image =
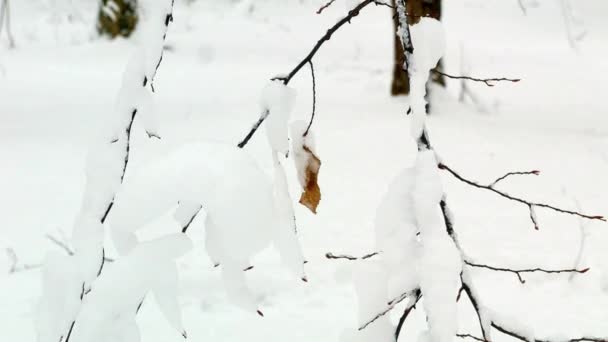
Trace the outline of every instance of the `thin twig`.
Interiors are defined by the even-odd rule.
[[[316,13],[319,14],[321,14],[324,10],[332,5],[336,0],[331,0],[329,1],[318,9]]]
[[[511,176],[518,175],[539,175],[541,171],[537,170],[531,170],[533,171],[514,172],[510,172],[500,177],[493,182],[488,186],[493,187],[496,185],[496,184],[505,179]]]
[[[405,308],[403,313],[399,320],[398,324],[395,331],[395,341],[398,341],[399,336],[402,330],[404,324],[410,313],[415,309],[416,305],[421,298],[422,294],[420,290],[417,290],[414,294]]]
[[[53,243],[62,249],[69,255],[71,256],[75,254],[74,253],[72,249],[68,246],[66,242],[60,240],[49,234],[46,234],[45,237]]]
[[[189,220],[182,228],[182,233],[186,233],[189,227],[192,223],[202,208],[202,205],[199,205],[198,209],[193,214]]]
[[[442,163],[438,164],[439,169],[446,170],[457,179],[464,183],[480,189],[484,189],[492,192],[504,198],[526,205],[529,209],[531,218],[536,227],[537,225],[534,213],[534,208],[538,207],[547,209],[564,214],[572,215],[591,220],[607,221],[602,215],[590,215],[575,211],[559,208],[548,204],[535,202],[510,195],[489,185],[484,185],[465,178],[448,166]]]
[[[495,86],[494,82],[509,82],[516,83],[522,80],[521,79],[507,78],[503,77],[497,78],[480,78],[469,76],[456,76],[448,74],[436,69],[430,70],[435,73],[451,79],[455,79],[466,80],[483,83],[488,86],[491,87]]]
[[[368,326],[394,309],[396,305],[400,303],[405,299],[410,296],[416,296],[416,297],[420,295],[420,291],[421,290],[417,289],[413,291],[410,290],[403,293],[388,302],[388,306],[383,310],[375,315],[374,317],[367,321],[358,328],[359,332]]]
[[[340,254],[342,255],[334,255],[333,253],[329,252],[324,256],[328,259],[344,259],[352,261],[369,259],[370,258],[375,256],[379,254],[379,252],[376,252],[370,253],[360,257],[355,257],[355,256]]]
[[[482,338],[469,334],[457,334],[456,336],[464,339],[468,338],[481,342],[490,342]]]
[[[527,10],[523,2],[523,0],[518,0],[518,2],[519,6],[522,11],[524,15],[527,15]]]
[[[303,138],[307,136],[312,125],[315,117],[316,107],[316,81],[314,67],[312,60],[310,60],[309,63],[311,71],[312,85],[312,95],[313,99],[312,106],[312,112],[310,121],[303,135]]]
[[[41,264],[27,264],[19,265],[19,261],[16,252],[11,248],[6,248],[5,250],[8,258],[10,259],[10,266],[8,272],[9,274],[13,274],[19,272],[25,271],[38,268],[41,267]]]
[[[466,265],[477,268],[481,268],[493,271],[511,273],[517,276],[519,281],[523,284],[527,281],[523,280],[522,274],[529,273],[544,273],[548,274],[571,273],[577,273],[582,274],[587,272],[591,268],[577,269],[562,269],[550,270],[541,268],[519,269],[514,269],[502,267],[499,267],[483,264],[474,263],[469,261],[465,261]]]

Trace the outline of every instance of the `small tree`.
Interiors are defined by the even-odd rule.
[[[97,25],[98,32],[102,35],[106,35],[112,38],[119,36],[128,37],[134,30],[138,22],[137,7],[137,0],[102,0],[100,3]]]

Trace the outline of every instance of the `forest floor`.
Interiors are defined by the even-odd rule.
[[[375,209],[390,179],[412,162],[416,145],[409,137],[406,97],[389,97],[393,39],[389,8],[371,6],[333,37],[315,59],[317,82],[317,118],[314,125],[318,152],[323,163],[319,180],[323,196],[317,216],[298,206],[296,214],[310,282],[293,281],[272,250],[261,253],[247,279],[261,300],[264,319],[231,305],[223,289],[220,275],[204,253],[202,221],[191,228],[196,249],[180,261],[182,286],[180,296],[189,341],[334,341],[358,324],[356,298],[350,277],[358,265],[324,259],[325,252],[364,254],[374,249],[373,224]],[[576,50],[570,47],[558,1],[547,1],[523,14],[515,0],[449,0],[444,5],[448,47],[444,70],[460,75],[462,54],[471,75],[523,78],[518,84],[501,83],[492,88],[479,84],[468,85],[482,103],[458,102],[460,82],[449,80],[447,90],[435,90],[429,125],[430,137],[444,162],[468,177],[487,183],[509,171],[540,170],[541,175],[514,178],[501,185],[507,192],[594,214],[608,214],[608,101],[603,98],[608,70],[605,15],[608,5],[602,0],[573,1],[588,31]],[[44,234],[69,234],[80,203],[84,182],[84,164],[88,145],[99,124],[112,112],[123,69],[134,43],[130,41],[89,40],[84,32],[92,29],[92,16],[83,16],[71,24],[51,13],[40,1],[16,1],[12,9],[17,48],[9,50],[0,35],[0,249],[13,248],[21,263],[38,264],[54,246]],[[232,5],[200,0],[189,7],[178,0],[168,35],[168,49],[155,82],[162,140],[149,140],[136,120],[130,167],[136,167],[187,141],[213,140],[236,144],[259,115],[258,95],[268,78],[292,69],[332,23],[347,12],[346,1],[338,1],[320,16],[315,13],[322,1],[258,1]],[[497,312],[532,326],[538,338],[590,334],[608,337],[608,295],[601,293],[600,279],[608,274],[608,223],[579,221],[575,217],[537,210],[540,231],[534,230],[526,207],[460,183],[446,174],[443,180],[455,218],[456,229],[467,254],[481,262],[514,267],[572,268],[584,228],[587,235],[583,265],[592,270],[569,281],[567,276],[534,275],[522,286],[514,275],[476,271],[474,279],[485,303]],[[41,289],[38,269],[7,275],[10,259],[0,256],[0,341],[34,342],[33,315]],[[143,341],[178,341],[182,338],[164,323],[153,301],[146,302],[138,318]],[[312,107],[310,75],[303,71],[291,84],[299,92],[294,116],[307,120]],[[264,135],[255,136],[247,148],[270,173],[271,157]],[[469,303],[461,302],[460,331],[480,335]],[[405,338],[415,338],[426,322],[420,310],[406,326]],[[164,219],[146,231],[149,236],[177,229],[176,224]],[[299,192],[294,167],[288,167],[293,197]],[[80,12],[95,11],[94,1],[87,1]],[[508,339],[495,332],[497,342]]]

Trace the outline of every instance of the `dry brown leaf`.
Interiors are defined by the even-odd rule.
[[[320,188],[318,184],[318,174],[320,169],[321,163],[320,159],[316,156],[308,146],[304,145],[301,148],[306,152],[307,156],[305,170],[305,184],[303,184],[303,191],[301,195],[299,203],[306,207],[315,214],[321,199],[321,195]]]

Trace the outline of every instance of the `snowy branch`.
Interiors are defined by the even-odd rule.
[[[411,312],[415,307],[418,302],[422,297],[422,294],[420,290],[417,290],[414,294],[405,308],[403,313],[399,321],[395,331],[395,341],[398,341],[399,336],[405,322]]]
[[[584,341],[591,342],[608,342],[608,337],[602,337],[604,338],[596,337],[586,336],[574,338],[569,338],[556,340],[546,339],[538,339],[536,338],[532,341],[522,332],[518,332],[515,330],[510,328],[506,328],[506,326],[493,321],[491,324],[493,328],[502,333],[509,336],[522,341],[527,342],[584,342]]]
[[[484,189],[492,192],[502,197],[525,205],[529,208],[531,220],[533,221],[536,229],[538,229],[538,227],[534,209],[538,207],[547,209],[564,214],[572,215],[591,220],[607,221],[602,215],[590,215],[579,212],[560,208],[550,205],[542,203],[534,202],[510,195],[500,190],[495,189],[493,186],[496,182],[488,185],[484,185],[465,178],[448,166],[442,163],[438,164],[439,169],[446,170],[457,179],[464,183],[480,189]]]
[[[306,56],[285,76],[272,78],[272,80],[282,81],[284,85],[288,85],[292,78],[299,73],[300,70],[307,64],[312,62],[312,60],[323,44],[330,40],[334,34],[343,26],[351,21],[355,17],[359,15],[361,10],[371,4],[380,5],[384,4],[379,1],[371,0],[365,0],[348,12],[348,14],[327,30],[327,31],[317,42]],[[264,111],[245,137],[237,146],[241,148],[245,147],[259,127],[269,115],[269,111]]]

